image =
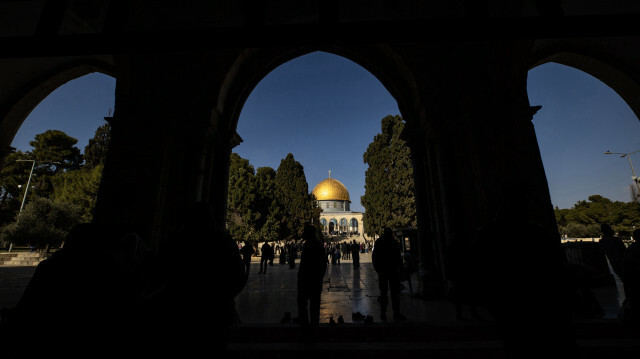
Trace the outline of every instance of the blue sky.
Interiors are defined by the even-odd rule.
[[[380,129],[380,121],[384,116],[399,114],[396,102],[376,78],[360,66],[344,58],[326,53],[313,53],[293,60],[275,69],[261,81],[248,98],[240,116],[237,131],[244,141],[233,150],[251,162],[255,168],[266,166],[276,168],[289,151],[304,167],[310,191],[332,171],[332,177],[342,182],[350,192],[353,211],[363,211],[359,198],[364,192],[364,174],[366,167],[361,156]],[[628,160],[615,155],[604,155],[604,151],[629,153],[640,149],[640,122],[617,94],[598,80],[580,71],[559,64],[547,64],[529,71],[528,88],[530,104],[543,106],[533,119],[549,184],[553,206],[568,208],[592,194],[600,194],[613,200],[630,201],[631,171]],[[25,121],[11,145],[23,151],[32,149],[27,143],[37,134],[50,129],[59,129],[78,139],[78,147],[82,150],[114,105],[115,79],[101,74],[91,74],[72,81],[60,87],[38,105]],[[640,174],[640,153],[631,157]]]

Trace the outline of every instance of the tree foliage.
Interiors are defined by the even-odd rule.
[[[277,170],[275,181],[284,211],[285,219],[285,225],[283,229],[283,237],[286,239],[298,239],[302,238],[304,224],[319,223],[319,216],[313,217],[317,213],[314,209],[314,200],[313,195],[309,193],[308,185],[303,167],[299,162],[295,160],[293,154],[289,153],[281,162]]]
[[[38,201],[37,209],[44,219],[43,211],[48,208],[52,211],[51,217],[60,213],[73,212],[73,216],[78,216],[78,221],[91,222],[99,187],[111,129],[108,124],[99,127],[85,149],[88,154],[86,162],[76,145],[77,140],[58,130],[49,130],[35,136],[30,143],[34,150],[26,152],[18,151],[7,156],[0,172],[0,225],[5,225],[0,230],[6,238],[14,238],[19,241],[27,241],[23,236],[33,235],[44,236],[43,239],[31,237],[30,242],[48,241],[61,233],[67,233],[66,222],[61,220],[45,221],[31,231],[22,227],[29,221],[23,218],[31,218],[27,208],[32,201]],[[17,160],[36,160],[23,212],[18,216],[18,212],[23,199],[33,162],[20,162]],[[48,207],[43,204],[44,198],[54,204]],[[21,218],[20,225],[16,223],[16,218]],[[54,226],[45,230],[45,226]]]
[[[74,205],[63,202],[56,203],[48,199],[44,198],[36,197],[25,206],[22,212],[18,214],[15,221],[5,226],[0,229],[0,236],[3,241],[19,244],[48,244],[59,245],[66,237],[69,230],[81,221],[81,209]]]
[[[571,238],[601,237],[600,224],[608,222],[618,234],[624,237],[630,236],[634,229],[640,228],[640,204],[634,201],[629,202],[613,201],[600,195],[590,195],[587,200],[579,201],[570,209],[563,209],[555,208],[556,219],[561,235]]]
[[[40,197],[49,198],[53,192],[53,188],[52,177],[58,173],[79,169],[83,161],[82,155],[79,149],[75,146],[77,139],[69,136],[61,130],[48,130],[43,133],[36,135],[34,139],[28,143],[34,148],[30,152],[31,158],[36,160],[36,166],[32,180],[34,194]]]
[[[257,198],[257,188],[254,168],[247,159],[243,159],[237,153],[231,153],[230,159],[227,210],[227,228],[229,232],[236,240],[245,241],[252,241],[256,239],[257,231],[257,222],[261,214],[255,210],[255,205]]]
[[[97,128],[93,138],[88,141],[88,143],[85,147],[83,156],[84,160],[84,167],[92,168],[104,164],[107,155],[111,133],[111,127],[109,123],[105,123]]]
[[[256,209],[260,214],[258,221],[258,226],[260,229],[260,238],[267,241],[273,241],[281,239],[284,221],[284,209],[279,200],[281,196],[275,181],[276,171],[270,167],[261,167],[257,169],[256,176],[257,186]]]
[[[84,222],[91,222],[99,188],[102,176],[103,165],[99,163],[92,167],[88,168],[83,168],[57,174],[52,180],[54,184],[54,191],[51,198],[54,202],[58,203],[62,202],[75,205],[81,210],[81,217]]]
[[[369,145],[363,156],[364,163],[369,166],[365,173],[365,193],[361,198],[361,202],[366,210],[362,218],[368,235],[380,235],[385,227],[398,228],[417,226],[413,173],[410,151],[406,142],[400,137],[405,124],[401,117],[397,115],[384,117],[381,122],[381,133],[377,134]]]
[[[314,207],[312,197],[309,193],[303,166],[293,158],[292,153],[283,159],[277,171],[270,167],[259,167],[256,172],[247,159],[241,158],[237,153],[232,153],[230,159],[227,210],[227,229],[237,240],[246,241],[271,241],[300,238],[303,224],[311,223],[315,217],[315,223],[319,222],[319,213]]]

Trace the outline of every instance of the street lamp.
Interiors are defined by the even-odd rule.
[[[629,153],[620,153],[612,152],[608,150],[608,151],[604,152],[604,154],[619,154],[621,158],[622,158],[626,157],[628,160],[631,168],[632,174],[632,179],[636,185],[639,195],[640,193],[640,185],[639,183],[640,179],[636,176],[630,157],[630,155],[635,153],[640,152],[640,150]]]
[[[23,209],[27,195],[28,190],[30,185],[30,183],[35,166],[36,161],[34,160],[16,160],[16,162],[27,162],[31,161],[32,163],[32,165],[28,181],[26,186],[21,205],[20,209],[20,213]]]
[[[30,187],[30,183],[35,166],[36,162],[36,160],[25,159],[23,160],[16,160],[16,162],[32,162],[32,165],[28,181],[26,186],[21,205],[19,212],[21,212],[23,209],[27,195],[29,187]],[[48,161],[38,161],[42,163],[47,163],[60,164],[60,162]],[[12,252],[13,242],[12,243],[11,241],[10,246],[8,252]]]

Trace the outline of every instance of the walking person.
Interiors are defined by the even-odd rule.
[[[266,274],[269,262],[273,260],[273,248],[267,243],[269,242],[265,242],[262,247],[261,249],[261,253],[260,270],[257,274]]]
[[[599,242],[599,244],[609,261],[614,272],[621,280],[624,284],[625,279],[623,270],[626,247],[620,238],[621,237],[616,236],[611,226],[605,223],[601,224],[602,237]]]
[[[249,272],[249,267],[251,262],[251,258],[255,252],[255,250],[251,242],[247,241],[243,247],[240,250],[245,268],[245,275],[248,276]]]
[[[297,290],[298,290],[297,297],[299,320],[305,334],[312,334],[319,325],[320,307],[320,301],[324,276],[327,268],[326,258],[321,236],[312,225],[305,225],[303,233],[303,241],[304,239],[298,273]]]
[[[379,299],[381,307],[381,319],[386,320],[386,310],[388,302],[387,292],[390,292],[394,320],[404,320],[407,318],[400,313],[399,295],[402,287],[399,278],[399,273],[402,269],[402,259],[398,242],[393,237],[392,230],[386,227],[383,234],[375,243],[374,250],[372,254],[372,260],[374,269],[378,274],[380,295]]]
[[[354,239],[353,242],[350,246],[350,251],[352,255],[352,259],[353,265],[354,270],[359,270],[360,266],[360,261],[359,257],[360,247],[356,242]]]

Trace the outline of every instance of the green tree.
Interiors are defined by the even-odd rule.
[[[37,245],[42,244],[59,245],[65,238],[72,227],[81,222],[81,211],[79,207],[66,203],[57,203],[45,198],[36,197],[32,199],[16,217],[16,221],[8,224],[0,228],[0,236],[3,241],[16,243],[20,245],[29,244]]]
[[[590,195],[587,200],[578,201],[571,209],[563,209],[555,208],[555,213],[560,233],[568,237],[601,237],[600,224],[608,222],[618,234],[624,237],[630,236],[634,229],[640,228],[640,205],[634,201],[629,202],[613,201],[600,195]]]
[[[77,206],[81,211],[81,217],[83,221],[90,222],[93,217],[93,213],[102,176],[103,165],[99,163],[94,166],[60,173],[54,176],[52,180],[54,190],[52,196],[52,200],[57,203],[63,202]]]
[[[46,198],[50,197],[53,192],[53,186],[51,179],[56,173],[79,169],[83,160],[80,150],[75,146],[77,139],[69,136],[61,130],[48,130],[43,133],[36,135],[34,139],[28,143],[34,148],[30,153],[33,159],[37,161],[36,168],[32,179],[34,194]]]
[[[28,179],[31,168],[32,162],[18,162],[21,160],[30,159],[28,154],[21,151],[17,151],[8,155],[5,159],[4,164],[0,173],[0,226],[7,223],[14,221],[15,216],[20,207]]]
[[[276,171],[270,167],[259,167],[256,172],[257,193],[256,200],[256,209],[260,214],[257,227],[258,227],[261,239],[267,241],[275,241],[281,238],[283,229],[284,217],[283,205],[279,201],[280,196],[278,190],[275,179],[276,175]]]
[[[319,217],[314,209],[314,200],[313,195],[309,193],[308,186],[303,166],[299,162],[295,160],[293,154],[289,153],[281,162],[276,173],[275,180],[278,191],[280,197],[279,201],[283,205],[285,222],[283,228],[283,238],[288,239],[298,239],[302,237],[303,228],[304,224],[319,223]]]
[[[100,165],[104,164],[107,155],[111,133],[111,127],[109,123],[105,123],[98,127],[95,132],[94,137],[90,139],[84,150],[83,158],[85,167],[91,168]]]
[[[243,159],[237,153],[231,153],[230,159],[228,192],[227,211],[227,229],[232,236],[237,240],[242,241],[255,241],[258,236],[257,222],[260,218],[260,213],[255,209],[257,198],[257,189],[254,168],[247,159]]]
[[[384,117],[381,122],[381,133],[377,134],[369,145],[363,156],[364,163],[369,166],[365,173],[365,193],[361,198],[361,203],[366,209],[363,220],[368,235],[380,235],[385,227],[399,228],[417,225],[413,173],[410,151],[406,143],[401,137],[404,123],[401,117],[397,115]]]

